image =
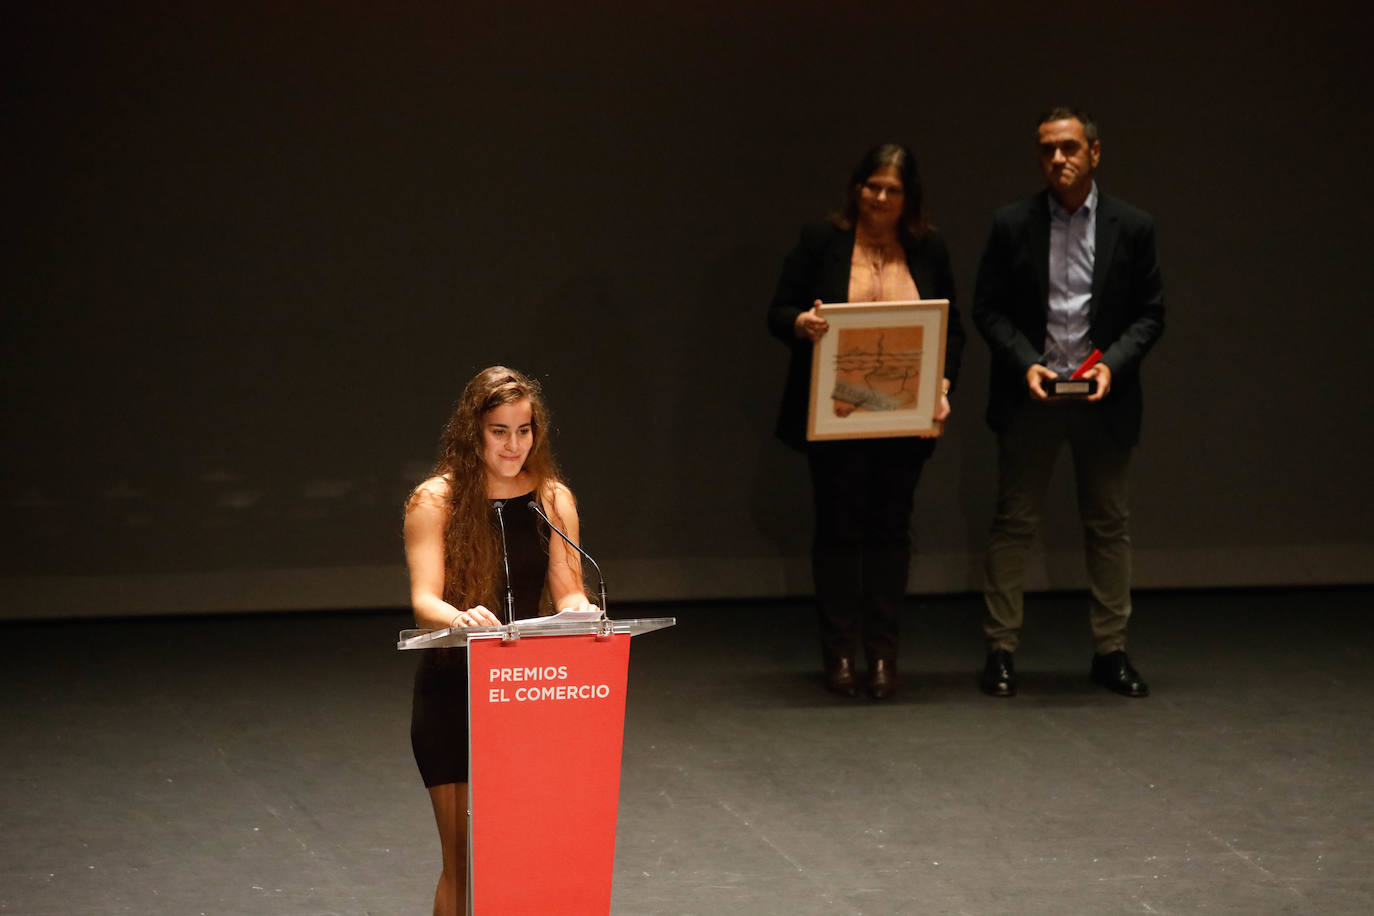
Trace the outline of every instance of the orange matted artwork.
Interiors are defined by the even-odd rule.
[[[919,326],[902,327],[866,327],[838,330],[839,337],[835,362],[835,382],[831,394],[834,413],[840,418],[862,410],[895,410],[913,406],[917,402],[925,327]]]

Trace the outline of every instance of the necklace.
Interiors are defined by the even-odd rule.
[[[884,297],[884,273],[886,268],[894,259],[894,253],[900,249],[894,242],[884,242],[876,244],[870,244],[863,241],[856,240],[856,245],[862,261],[872,273],[872,293],[875,301],[882,301]]]

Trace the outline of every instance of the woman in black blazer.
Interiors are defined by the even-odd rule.
[[[914,158],[904,146],[886,143],[868,151],[850,177],[844,209],[824,222],[806,227],[785,263],[767,318],[771,333],[791,348],[790,363],[777,428],[778,437],[808,457],[815,505],[813,568],[826,685],[846,697],[858,695],[857,652],[862,645],[868,664],[867,691],[878,700],[892,695],[897,683],[898,627],[910,562],[910,521],[914,491],[923,464],[934,449],[934,439],[910,437],[806,441],[806,425],[813,346],[830,328],[815,308],[824,302],[950,299],[942,400],[935,414],[938,428],[949,415],[948,392],[957,378],[964,339],[946,245],[923,218],[921,185]]]

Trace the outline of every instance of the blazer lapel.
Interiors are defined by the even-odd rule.
[[[1096,225],[1093,270],[1092,295],[1090,302],[1090,321],[1095,319],[1119,234],[1118,214],[1108,198],[1099,191]]]
[[[822,301],[828,303],[844,302],[848,300],[849,281],[855,238],[854,230],[836,234],[826,253],[820,280]]]
[[[1036,301],[1048,307],[1049,213],[1047,191],[1034,198],[1029,227],[1029,239],[1031,259],[1035,269],[1038,297]]]

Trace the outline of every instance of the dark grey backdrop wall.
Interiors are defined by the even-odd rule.
[[[803,463],[769,435],[785,359],[762,325],[777,269],[800,226],[837,203],[850,164],[869,143],[898,137],[918,149],[932,217],[949,240],[966,305],[991,209],[1037,187],[1030,137],[1035,112],[1063,99],[1095,109],[1105,130],[1101,185],[1157,215],[1170,309],[1167,335],[1146,364],[1147,422],[1134,480],[1138,583],[1150,586],[1370,581],[1374,558],[1368,473],[1374,405],[1364,364],[1371,335],[1369,29],[1338,5],[1265,3],[1206,13],[1173,4],[767,3],[553,4],[369,3],[21,4],[5,18],[3,292],[3,616],[402,605],[400,504],[432,460],[437,433],[462,384],[478,367],[506,361],[544,379],[555,411],[562,462],[581,499],[585,536],[621,599],[796,594],[808,592],[809,497]],[[973,336],[951,428],[918,491],[916,590],[975,588],[993,489],[993,438],[982,422],[987,353]],[[1062,588],[1080,583],[1079,538],[1063,471],[1035,583]]]

